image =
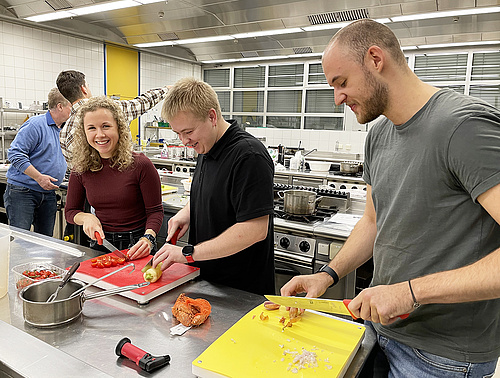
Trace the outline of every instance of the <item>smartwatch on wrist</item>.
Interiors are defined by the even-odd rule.
[[[320,272],[324,272],[331,276],[333,280],[333,283],[328,287],[331,287],[335,285],[339,282],[339,278],[337,273],[327,264],[325,264],[317,271]]]
[[[188,263],[193,263],[194,261],[192,255],[194,252],[194,246],[189,244],[182,248],[182,253],[185,257]]]
[[[156,249],[156,239],[153,235],[149,234],[145,234],[141,237],[147,239],[151,244],[151,248],[152,250]]]

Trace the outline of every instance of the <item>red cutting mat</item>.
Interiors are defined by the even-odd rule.
[[[91,259],[83,261],[74,276],[75,277],[89,283],[130,263],[134,263],[135,269],[132,273],[132,267],[123,270],[103,280],[96,283],[95,286],[107,289],[144,282],[143,274],[140,270],[150,261],[151,255],[140,259],[130,261],[122,265],[106,268],[95,268],[91,266]],[[125,292],[119,294],[136,300],[139,302],[145,302],[194,278],[199,275],[199,268],[175,262],[172,266],[165,270],[159,280],[145,287]]]

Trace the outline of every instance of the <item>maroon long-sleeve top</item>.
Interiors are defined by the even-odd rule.
[[[113,232],[131,231],[140,228],[151,229],[158,233],[163,222],[163,210],[161,194],[161,185],[158,173],[150,160],[142,154],[133,153],[134,157],[134,164],[126,170],[121,172],[111,167],[108,159],[102,159],[103,167],[100,171],[96,172],[87,171],[82,174],[71,173],[69,183],[65,211],[66,222],[74,224],[74,216],[78,213],[84,211],[85,198],[95,210],[95,214],[100,221],[104,231]]]

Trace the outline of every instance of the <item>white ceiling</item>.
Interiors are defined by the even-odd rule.
[[[152,4],[42,23],[50,27],[113,42],[129,45],[173,39],[184,39],[249,32],[308,26],[318,22],[330,22],[336,17],[358,17],[363,14],[374,19],[431,12],[496,6],[500,5],[500,0],[428,0],[416,1],[394,0],[170,0]],[[259,56],[290,55],[303,52],[321,53],[336,30],[308,32],[216,42],[151,48],[156,51],[175,56],[200,61],[219,59],[235,59],[247,56]],[[404,46],[456,42],[471,42],[500,40],[500,12],[491,14],[460,16],[458,20],[449,17],[426,20],[388,23]],[[30,16],[54,11],[53,7],[70,8],[99,3],[91,0],[0,0],[0,14],[5,18],[20,20]]]

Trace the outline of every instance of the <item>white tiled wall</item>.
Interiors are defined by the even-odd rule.
[[[104,43],[75,37],[62,33],[24,26],[0,20],[0,97],[17,105],[20,101],[23,107],[28,108],[35,100],[41,104],[47,101],[47,93],[54,87],[57,76],[62,70],[77,70],[84,73],[93,95],[103,95],[105,86]],[[191,63],[147,53],[140,52],[140,92],[174,83],[180,78],[190,76],[201,78],[201,68],[199,64]],[[20,125],[27,114],[17,114],[9,113],[6,125]],[[141,119],[141,126],[155,115],[159,116],[161,104],[152,112]]]
[[[104,63],[103,44],[77,38],[60,33],[33,28],[10,23],[5,21],[0,21],[0,96],[16,103],[20,102],[27,107],[35,101],[44,102],[50,89],[54,87],[56,78],[61,70],[74,69],[84,72],[93,94],[104,94]]]
[[[186,62],[178,60],[170,59],[148,53],[141,52],[140,57],[140,85],[141,93],[150,89],[173,84],[178,80],[184,77],[194,77],[201,80],[201,67],[199,64]],[[141,118],[141,135],[144,136],[144,123],[153,121],[154,117],[161,118],[161,108],[163,101]],[[177,136],[170,130],[153,130],[149,131],[156,134],[154,139],[173,139]]]

